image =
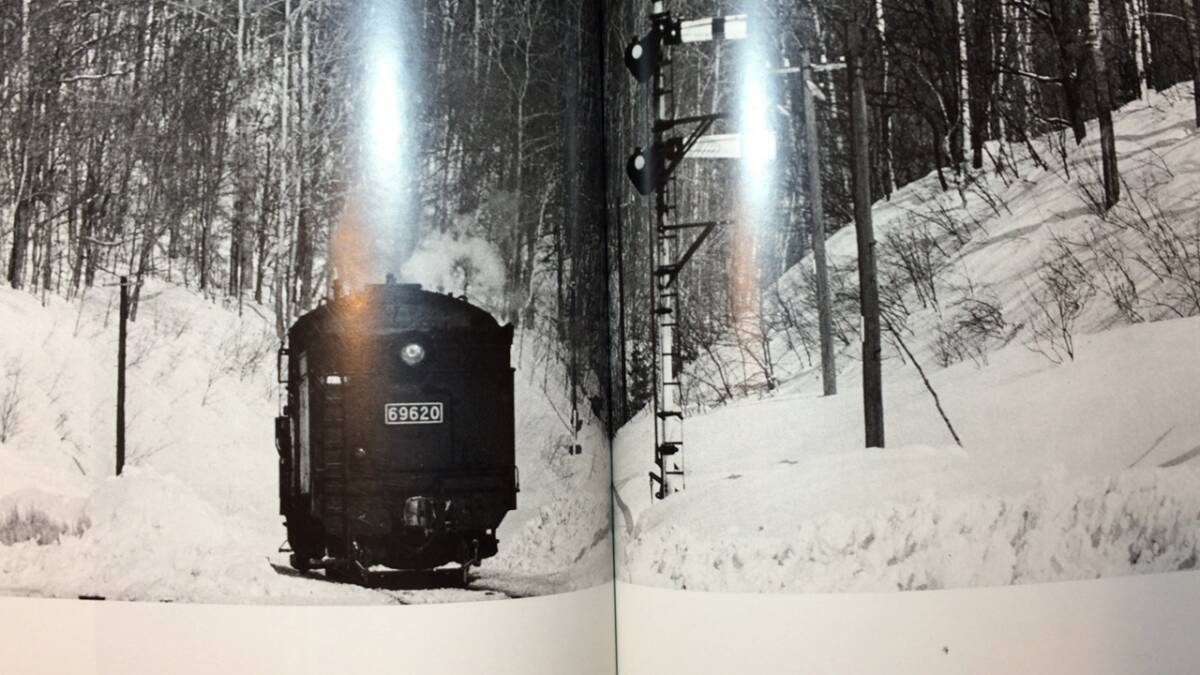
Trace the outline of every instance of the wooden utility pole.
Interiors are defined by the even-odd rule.
[[[864,22],[856,6],[847,29],[847,59],[851,93],[851,125],[853,196],[857,242],[862,322],[862,344],[865,439],[867,447],[884,447],[884,428],[881,373],[881,327],[872,217],[871,172],[869,149],[869,119],[862,72],[862,33]]]
[[[116,425],[116,475],[122,475],[125,462],[125,408],[127,323],[129,315],[129,284],[127,276],[121,276],[120,281],[119,330],[117,374]]]
[[[821,175],[820,146],[815,108],[815,98],[812,92],[812,71],[809,53],[805,49],[800,56],[801,74],[805,81],[801,85],[806,144],[808,201],[810,210],[811,233],[816,279],[823,388],[826,397],[837,394],[837,374],[832,331],[832,317],[826,249],[826,235],[824,223]]]

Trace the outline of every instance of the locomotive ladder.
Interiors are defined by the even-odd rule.
[[[337,493],[336,501],[328,493],[328,489],[321,491],[326,494],[327,508],[330,513],[334,510],[329,502],[335,502],[340,509],[343,543],[346,557],[351,554],[351,541],[350,484],[347,430],[346,426],[345,385],[322,382],[320,386],[323,410],[322,425],[322,437],[325,480],[329,480],[331,474],[336,475],[341,488]],[[333,513],[322,514],[331,518]]]

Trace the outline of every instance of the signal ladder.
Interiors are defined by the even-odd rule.
[[[654,498],[661,499],[684,488],[682,388],[680,380],[681,362],[678,345],[679,286],[675,283],[681,266],[677,258],[680,228],[665,223],[665,216],[677,207],[670,199],[675,180],[672,176],[657,194],[658,212],[654,246],[657,253],[651,287],[653,291],[652,304],[655,327],[653,349],[658,359],[654,392],[655,434],[655,462],[658,472],[649,473]]]
[[[657,472],[651,470],[649,477],[653,498],[661,499],[684,489],[682,388],[680,380],[681,362],[678,346],[677,331],[679,323],[679,285],[675,283],[682,267],[678,258],[680,232],[667,223],[668,218],[677,208],[675,175],[669,171],[655,193],[654,262],[652,284],[652,309],[655,328],[652,348],[657,360],[654,391],[655,461]],[[655,118],[654,132],[657,146],[662,148],[663,132],[662,121],[675,119],[674,80],[669,50],[659,47],[660,59],[651,81]],[[671,25],[662,4],[655,3],[656,12],[652,20],[662,27]],[[669,27],[659,32],[671,32]]]
[[[653,399],[655,464],[657,470],[649,473],[652,498],[663,499],[684,489],[682,386],[680,381],[681,363],[677,331],[679,324],[679,274],[716,226],[730,224],[729,220],[693,223],[668,223],[668,218],[677,210],[675,169],[723,113],[682,117],[676,116],[671,47],[688,43],[744,39],[747,28],[746,16],[713,17],[683,21],[674,18],[666,8],[666,0],[651,0],[650,31],[643,37],[635,37],[625,51],[625,64],[637,82],[649,85],[654,116],[652,145],[648,148],[636,148],[625,169],[641,195],[655,194],[651,291],[651,303],[654,325],[652,352],[656,361]],[[682,231],[694,228],[700,230],[681,255]],[[737,156],[710,152],[706,157]],[[686,135],[679,133],[688,127],[692,127]]]

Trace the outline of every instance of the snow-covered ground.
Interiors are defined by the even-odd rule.
[[[865,591],[993,585],[1196,568],[1200,542],[1200,321],[1172,278],[1160,278],[1135,262],[1125,265],[1138,292],[1124,314],[1103,275],[1118,268],[1094,266],[1086,246],[1076,249],[1095,289],[1073,327],[1074,359],[1031,338],[1038,310],[1033,301],[1049,259],[1103,229],[1080,186],[1092,180],[1098,152],[1094,126],[1084,147],[1072,149],[1070,178],[1042,145],[1049,168],[1036,168],[1027,157],[1020,162],[1020,179],[1003,180],[989,171],[980,176],[984,191],[942,194],[933,175],[906,187],[875,209],[877,241],[884,242],[943,208],[959,224],[973,223],[965,244],[947,247],[938,278],[939,307],[923,306],[910,286],[901,296],[911,311],[903,337],[928,375],[964,445],[955,445],[915,369],[885,337],[884,391],[887,449],[864,449],[858,344],[840,352],[839,395],[821,397],[819,365],[808,362],[780,331],[770,334],[780,385],[770,394],[713,406],[696,387],[685,428],[686,492],[652,503],[647,476],[652,466],[652,421],[645,411],[619,431],[614,443],[619,578],[637,583],[698,590],[777,591]],[[1119,111],[1116,130],[1126,196],[1112,218],[1164,214],[1187,248],[1185,273],[1200,281],[1200,133],[1195,132],[1190,94],[1181,87]],[[954,321],[953,306],[969,295],[998,307],[1006,322],[1004,333],[973,343],[976,353],[939,365],[939,329]],[[828,242],[834,267],[854,269],[854,231],[845,227]],[[1156,255],[1127,228],[1112,237],[1127,262]],[[805,260],[779,282],[784,300],[803,306]],[[736,350],[725,350],[727,372],[740,372]]]
[[[611,577],[611,550],[606,507],[609,470],[607,446],[600,426],[593,422],[582,431],[583,455],[567,456],[563,405],[551,393],[561,388],[545,381],[555,370],[522,351],[516,380],[518,463],[523,478],[518,510],[509,514],[499,530],[501,556],[484,562],[473,589],[378,591],[288,574],[279,548],[285,537],[277,506],[277,465],[271,421],[278,409],[273,357],[277,346],[268,311],[248,303],[242,314],[176,286],[153,282],[144,290],[139,315],[130,328],[128,403],[128,463],[124,477],[113,478],[116,339],[115,287],[96,288],[80,301],[49,297],[44,305],[26,293],[0,289],[0,592],[62,597],[219,602],[420,602],[466,600],[555,592],[594,585]]]

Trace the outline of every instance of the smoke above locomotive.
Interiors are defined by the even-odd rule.
[[[460,563],[465,580],[469,567],[498,552],[496,531],[506,513],[515,508],[519,474],[515,463],[513,371],[510,358],[514,330],[464,299],[423,290],[416,284],[397,284],[389,274],[388,282],[332,299],[296,320],[280,353],[280,382],[286,387],[286,401],[276,422],[280,505],[296,570],[363,571],[376,564],[398,569],[429,569],[448,563]]]

